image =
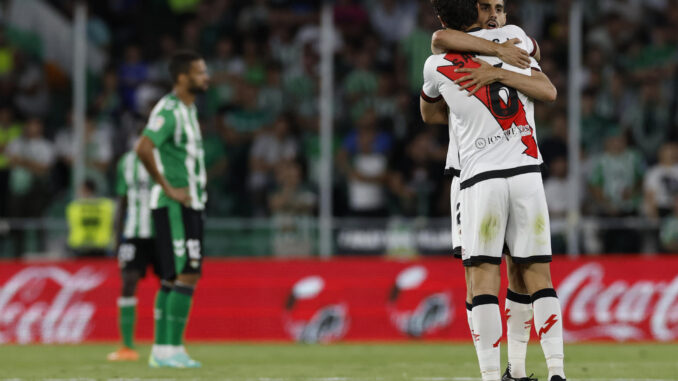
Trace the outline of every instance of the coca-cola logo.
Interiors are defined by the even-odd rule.
[[[591,263],[577,269],[560,282],[558,293],[566,322],[564,326],[564,338],[568,341],[578,341],[592,339],[610,338],[618,341],[655,339],[665,341],[678,339],[678,276],[669,281],[643,280],[632,282],[624,280],[616,280],[609,284],[604,283],[605,268],[597,263]]]
[[[95,304],[81,300],[85,293],[98,287],[106,277],[90,267],[84,267],[72,274],[66,270],[55,266],[36,267],[22,269],[0,287],[0,343],[13,342],[24,344],[33,342],[52,343],[80,343],[92,328],[91,321],[96,309]]]

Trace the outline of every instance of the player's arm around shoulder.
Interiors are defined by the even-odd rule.
[[[498,43],[460,31],[448,29],[442,29],[433,33],[432,37],[431,48],[433,54],[441,54],[448,51],[467,52],[490,56],[494,56],[511,65],[524,69],[529,67],[529,55],[525,50],[517,46],[521,41],[515,38],[509,40],[503,43]]]
[[[531,37],[520,27],[516,25],[507,25],[501,28],[503,30],[510,36],[515,40],[516,39],[520,40],[518,46],[525,50],[529,55],[531,57],[535,58],[536,61],[540,61],[541,59],[539,47],[535,39]]]

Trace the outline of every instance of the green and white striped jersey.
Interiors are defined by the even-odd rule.
[[[153,109],[143,135],[148,137],[155,145],[155,160],[159,170],[165,177],[171,186],[178,188],[187,188],[191,198],[191,208],[195,210],[203,210],[207,201],[206,184],[206,171],[205,167],[203,143],[195,105],[187,106],[171,92],[162,98]],[[166,195],[159,184],[153,187],[151,198],[151,208],[155,209],[163,207],[175,202]]]
[[[127,196],[127,206],[125,222],[123,227],[122,236],[127,239],[134,238],[148,238],[153,237],[153,226],[151,214],[150,202],[151,190],[154,183],[150,176],[141,162],[132,150],[123,155],[117,164],[116,192],[118,196]]]

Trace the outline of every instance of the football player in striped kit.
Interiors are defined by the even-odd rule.
[[[205,204],[207,200],[206,185],[206,175],[203,144],[195,103],[196,96],[208,89],[209,77],[203,58],[194,52],[181,51],[174,54],[170,61],[169,70],[174,84],[173,91],[162,98],[153,109],[141,138],[137,142],[135,151],[155,183],[151,191],[150,201],[156,236],[156,248],[161,259],[162,271],[162,286],[156,297],[155,312],[156,341],[148,361],[151,367],[197,368],[202,364],[189,357],[184,348],[184,334],[193,298],[193,293],[202,272],[202,248]]]
[[[122,286],[121,296],[117,300],[119,312],[119,328],[123,343],[121,348],[106,357],[111,361],[136,361],[140,357],[134,349],[134,329],[136,321],[136,313],[137,299],[135,295],[138,281],[145,276],[146,270],[149,264],[153,265],[155,273],[160,276],[160,264],[155,247],[153,225],[150,204],[150,195],[153,182],[148,173],[138,158],[135,152],[129,151],[120,158],[117,166],[115,191],[119,199],[115,222],[116,233],[120,242],[116,251],[121,272]]]

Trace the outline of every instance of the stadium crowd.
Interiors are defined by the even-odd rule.
[[[117,158],[129,149],[155,101],[169,89],[168,56],[178,48],[192,48],[205,56],[211,75],[211,89],[198,101],[208,170],[209,216],[273,217],[292,213],[310,216],[316,214],[319,171],[319,2],[312,0],[224,0],[116,1],[91,1],[87,30],[90,41],[106,51],[109,58],[105,71],[90,74],[86,137],[87,175],[102,195],[112,195]],[[335,215],[340,216],[386,217],[391,215],[449,217],[449,179],[443,175],[448,133],[444,126],[424,126],[417,109],[424,62],[430,53],[430,40],[439,23],[426,0],[338,0],[335,4],[333,47],[335,51]],[[678,250],[678,144],[678,33],[678,0],[602,0],[584,3],[585,31],[582,114],[583,209],[587,215],[606,217],[646,216],[657,223],[662,250]],[[71,197],[70,180],[73,158],[69,82],[23,43],[12,38],[11,24],[0,29],[0,216],[21,218],[63,214],[63,206]],[[540,145],[547,167],[545,183],[552,219],[566,216],[568,131],[567,93],[571,86],[567,77],[568,17],[571,1],[506,0],[509,23],[520,25],[541,44],[542,67],[560,92],[556,103],[537,105],[536,116]],[[603,230],[597,252],[638,252],[644,242],[639,231],[623,227]],[[70,0],[49,0],[54,9],[70,20],[74,2]]]

